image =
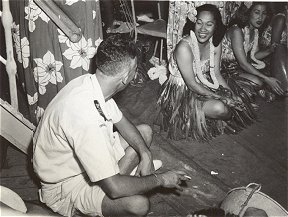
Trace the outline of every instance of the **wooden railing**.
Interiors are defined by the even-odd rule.
[[[5,34],[6,51],[7,59],[5,63],[3,64],[6,64],[6,70],[8,74],[9,80],[10,94],[11,100],[11,104],[18,112],[18,100],[17,95],[16,76],[17,70],[16,63],[14,59],[13,44],[12,39],[12,35],[11,31],[13,19],[12,16],[10,9],[9,0],[2,0],[2,6],[3,8],[1,16],[2,22],[4,28]],[[3,59],[2,57],[1,60]]]
[[[9,80],[9,85],[11,104],[8,103],[1,99],[0,100],[0,106],[1,110],[0,117],[0,132],[3,137],[23,152],[27,154],[32,141],[33,133],[36,127],[29,121],[23,117],[23,115],[19,112],[17,92],[16,78],[17,70],[16,63],[14,59],[13,45],[12,38],[11,27],[12,29],[13,18],[10,9],[9,0],[2,0],[2,12],[0,12],[1,18],[5,33],[5,39],[7,59],[6,61],[1,55],[0,57],[0,61],[5,65]],[[51,0],[33,0],[62,31],[72,42],[77,42],[81,39],[82,35],[81,31],[65,13]]]

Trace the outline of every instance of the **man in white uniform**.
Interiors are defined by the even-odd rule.
[[[96,54],[96,61],[97,69],[95,74],[87,74],[74,79],[63,88],[49,104],[38,126],[33,139],[33,167],[41,182],[40,199],[54,211],[66,216],[72,216],[76,210],[86,215],[100,216],[121,215],[137,215],[142,216],[147,214],[149,210],[149,200],[143,194],[157,187],[180,188],[179,184],[182,180],[186,180],[185,173],[180,171],[170,171],[163,173],[155,174],[150,149],[152,138],[152,129],[147,125],[140,125],[136,127],[122,114],[112,97],[116,93],[124,89],[135,76],[137,64],[136,48],[134,43],[125,39],[120,35],[114,35],[101,43]],[[138,165],[135,176],[128,175]],[[117,132],[113,132],[113,126],[117,128]]]

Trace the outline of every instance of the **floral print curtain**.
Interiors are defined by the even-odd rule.
[[[44,12],[35,4],[33,0],[10,0],[10,6],[14,22],[13,21],[12,35],[15,47],[18,79],[21,83],[27,95],[31,122],[37,125],[46,107],[56,94],[71,80],[83,74],[91,73],[91,59],[96,52],[98,46],[102,40],[102,27],[99,0],[57,0],[55,2],[64,13],[81,29],[82,37],[80,41],[76,43],[72,43]]]

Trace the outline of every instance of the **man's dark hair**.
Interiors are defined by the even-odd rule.
[[[222,21],[222,18],[219,10],[215,5],[209,4],[205,4],[196,8],[197,12],[197,16],[195,17],[199,16],[200,13],[204,11],[207,11],[212,13],[216,23],[216,27],[213,36],[213,44],[216,48],[218,46],[225,34],[226,30],[226,28]],[[190,30],[195,30],[195,23],[191,21],[187,18],[183,30],[183,35],[186,35],[190,33]]]
[[[108,76],[114,76],[119,73],[120,73],[130,64],[131,60],[135,58],[136,56],[136,46],[134,42],[130,39],[128,39],[122,34],[116,34],[110,36],[106,39],[102,41],[98,48],[96,55],[96,66],[100,71],[101,69],[102,73]]]

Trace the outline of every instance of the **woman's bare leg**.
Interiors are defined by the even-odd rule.
[[[230,112],[228,107],[221,101],[220,100],[216,100],[212,99],[213,100],[209,100],[204,103],[203,108],[205,115],[206,116],[210,118],[217,119],[226,120],[231,118],[231,112]]]

